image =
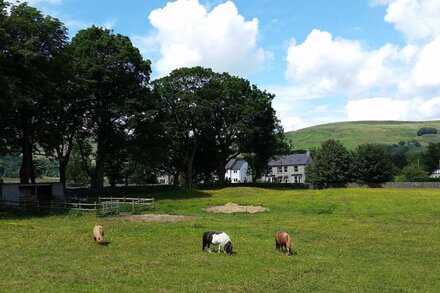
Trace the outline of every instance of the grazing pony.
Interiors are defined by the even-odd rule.
[[[277,231],[275,235],[275,246],[277,251],[286,251],[287,256],[288,255],[292,255],[291,242],[291,238],[289,234],[283,231]]]
[[[208,231],[203,233],[202,242],[202,251],[209,250],[207,251],[211,253],[210,246],[212,244],[214,245],[218,245],[218,253],[220,253],[222,248],[223,248],[223,252],[227,254],[233,254],[233,246],[230,238],[227,234],[223,232],[218,232]]]
[[[104,232],[103,227],[99,225],[95,225],[93,229],[93,237],[96,244],[102,244],[104,240]]]

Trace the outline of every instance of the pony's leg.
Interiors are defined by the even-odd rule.
[[[221,247],[223,246],[219,245],[218,249],[218,253],[221,253]]]

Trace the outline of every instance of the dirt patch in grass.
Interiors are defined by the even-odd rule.
[[[159,214],[144,214],[142,215],[122,215],[117,218],[119,219],[128,221],[143,222],[173,222],[188,221],[196,219],[194,218],[196,217],[179,215]]]
[[[222,206],[215,206],[209,207],[205,209],[204,210],[208,212],[221,213],[234,213],[241,212],[254,213],[267,211],[270,209],[260,206],[241,206],[237,204],[233,203],[228,203]]]

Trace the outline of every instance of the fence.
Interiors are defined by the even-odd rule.
[[[23,210],[57,209],[72,209],[80,211],[88,211],[97,212],[104,215],[111,213],[120,213],[120,204],[131,204],[131,209],[133,213],[136,209],[136,207],[154,206],[155,200],[154,198],[132,198],[124,197],[120,198],[110,197],[99,197],[97,202],[92,203],[74,202],[66,202],[68,201],[60,202],[53,201],[47,202],[42,202],[36,199],[22,199],[15,201],[0,200],[0,208],[17,208]]]
[[[103,197],[99,196],[98,199],[99,204],[100,202],[104,203],[106,201],[111,203],[116,202],[124,204],[130,204],[131,206],[131,212],[135,212],[136,211],[136,207],[139,207],[144,208],[148,206],[154,206],[155,200],[154,198],[143,198],[139,197],[135,198],[129,197],[112,197],[114,196],[107,197]]]

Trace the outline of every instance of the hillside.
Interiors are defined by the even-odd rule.
[[[417,130],[423,127],[429,127],[436,128],[440,132],[440,121],[419,121],[415,122],[397,121],[361,121],[357,122],[343,122],[319,125],[298,130],[286,133],[286,138],[291,139],[295,149],[312,149],[319,146],[324,141],[330,139],[339,140],[348,149],[353,149],[358,145],[366,143],[374,143],[392,145],[397,144],[401,141],[406,143],[415,139],[423,146],[427,146],[431,142],[440,142],[440,134],[433,134],[420,136],[416,136]]]

